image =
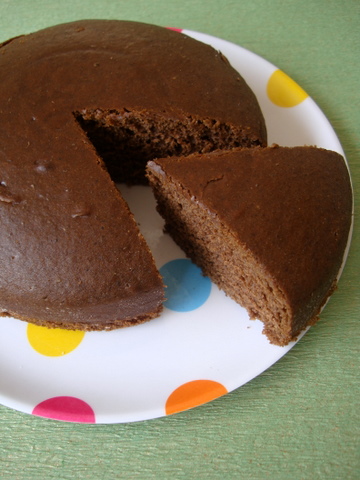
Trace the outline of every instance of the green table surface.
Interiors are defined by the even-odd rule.
[[[283,70],[303,87],[317,103],[331,122],[344,148],[351,170],[355,194],[355,227],[348,261],[337,291],[324,311],[320,322],[307,333],[290,352],[265,372],[244,386],[208,404],[168,417],[130,424],[100,425],[73,424],[39,418],[0,406],[0,479],[113,479],[117,478],[162,479],[194,478],[221,479],[360,479],[359,418],[360,397],[359,386],[359,323],[360,311],[359,288],[360,244],[359,232],[360,138],[360,2],[356,0],[194,0],[0,0],[0,41],[58,23],[84,18],[106,18],[134,20],[199,31],[225,39],[247,48],[265,58]]]

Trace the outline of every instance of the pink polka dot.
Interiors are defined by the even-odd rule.
[[[166,27],[166,28],[180,33],[184,30],[182,29],[181,29],[173,27]]]
[[[93,410],[87,403],[80,399],[68,396],[60,396],[56,397],[50,398],[36,405],[32,412],[33,415],[59,420],[70,422],[91,423],[95,423],[95,415]]]

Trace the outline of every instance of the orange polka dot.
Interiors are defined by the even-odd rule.
[[[32,324],[28,324],[27,331],[27,337],[30,344],[34,350],[43,355],[48,356],[61,356],[69,353],[75,349],[81,342],[85,334],[83,331],[73,331],[56,328],[52,329]]]
[[[270,77],[268,81],[267,88],[267,94],[270,100],[276,105],[280,107],[293,107],[299,104],[307,98],[308,94],[293,80],[290,77],[280,70],[276,70]]]
[[[210,380],[195,380],[184,384],[179,387],[171,393],[166,402],[165,409],[167,415],[173,414],[182,411],[204,404],[228,393],[227,389],[220,383]]]

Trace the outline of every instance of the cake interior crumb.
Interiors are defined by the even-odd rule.
[[[185,189],[179,184],[151,169],[149,173],[151,182],[158,204],[159,213],[165,218],[167,231],[177,243],[185,252],[219,288],[226,291],[227,295],[245,308],[251,319],[260,319],[264,324],[264,332],[272,343],[279,345],[286,345],[294,335],[292,328],[292,313],[284,293],[279,287],[263,269],[262,265],[257,262],[252,253],[239,243],[231,231],[200,203],[195,201]]]
[[[202,119],[191,116],[181,116],[182,119],[165,117],[158,113],[147,111],[131,111],[125,108],[121,110],[85,109],[74,112],[74,117],[86,134],[104,163],[114,181],[129,184],[146,184],[145,170],[146,162],[154,158],[162,158],[177,155],[184,156],[194,153],[206,153],[219,149],[227,150],[239,147],[250,147],[259,145],[259,140],[249,137],[249,132],[237,127],[211,119]]]

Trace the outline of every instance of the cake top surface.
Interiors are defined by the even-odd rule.
[[[10,130],[15,122],[28,126],[28,133],[34,138],[34,126],[45,121],[48,129],[69,133],[73,126],[72,112],[84,109],[126,109],[149,110],[177,118],[190,115],[196,118],[205,118],[236,125],[243,125],[248,135],[262,139],[267,138],[263,117],[254,94],[242,78],[229,64],[222,54],[212,48],[185,35],[162,27],[135,22],[111,20],[84,20],[55,26],[5,42],[0,50],[0,76],[2,87],[0,94],[0,104]]]
[[[336,277],[341,264],[350,229],[352,205],[352,192],[347,167],[343,158],[337,153],[311,147],[274,147],[247,149],[229,152],[214,152],[207,155],[194,155],[182,160],[176,158],[160,159],[149,163],[150,169],[163,176],[163,181],[180,185],[185,194],[211,215],[215,222],[220,222],[234,235],[243,247],[250,250],[254,256],[284,291],[294,308],[298,308],[329,278]]]

